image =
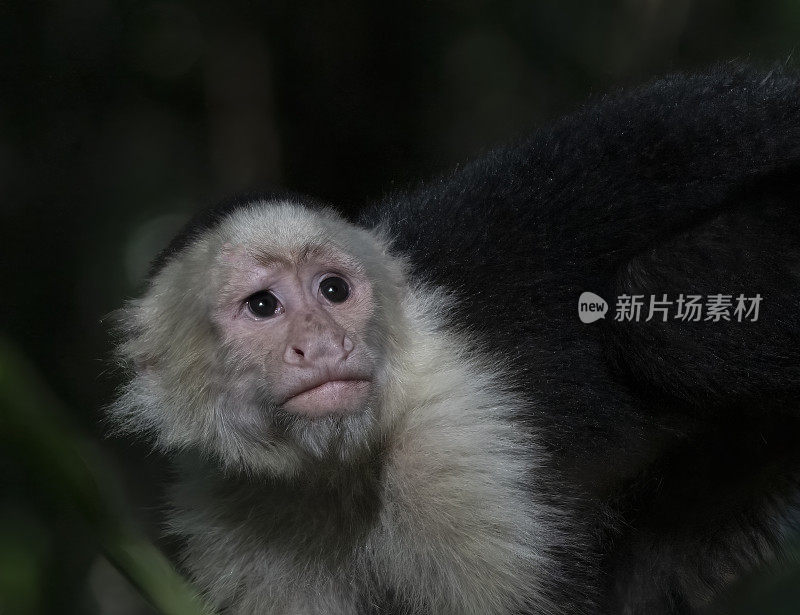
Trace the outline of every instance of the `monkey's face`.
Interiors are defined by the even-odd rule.
[[[135,365],[136,375],[111,411],[127,429],[152,431],[164,449],[191,447],[212,453],[227,465],[286,474],[306,465],[359,457],[380,440],[381,396],[393,348],[402,337],[403,266],[386,255],[386,247],[377,236],[349,224],[331,212],[283,204],[256,203],[231,214],[170,259],[153,279],[147,295],[130,305],[123,315],[128,337],[120,353]]]
[[[272,404],[281,411],[312,419],[357,412],[365,407],[377,376],[378,357],[369,344],[368,331],[375,313],[372,286],[364,270],[352,257],[338,249],[323,245],[308,245],[299,253],[289,251],[277,254],[239,244],[225,246],[221,255],[223,282],[212,318],[220,333],[224,344],[236,361],[259,374]]]

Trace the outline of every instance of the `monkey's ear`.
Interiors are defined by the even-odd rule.
[[[717,214],[649,247],[617,268],[612,284],[609,303],[622,296],[642,295],[640,322],[632,321],[632,313],[620,302],[610,307],[604,330],[608,358],[643,394],[653,389],[706,410],[716,408],[730,413],[737,407],[750,412],[765,403],[784,404],[800,395],[800,323],[792,319],[800,299],[800,174],[799,169],[765,175],[757,182],[734,193]],[[692,296],[699,307],[688,307]]]

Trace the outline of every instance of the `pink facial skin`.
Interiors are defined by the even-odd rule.
[[[371,391],[374,374],[374,362],[364,341],[364,333],[373,310],[371,285],[364,274],[347,255],[329,250],[306,250],[301,257],[260,255],[253,257],[241,247],[226,247],[222,255],[224,278],[214,319],[223,334],[226,344],[232,344],[237,358],[250,368],[261,371],[274,403],[289,412],[311,418],[354,412],[362,408]],[[321,283],[333,276],[343,279],[350,290],[345,299],[335,302],[328,299],[320,288]],[[255,314],[248,300],[261,291],[268,291],[276,298],[275,311],[269,316]]]

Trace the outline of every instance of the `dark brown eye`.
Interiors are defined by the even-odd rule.
[[[276,315],[280,310],[280,304],[275,296],[270,291],[260,291],[248,297],[247,306],[250,312],[255,316],[261,318],[267,318]]]
[[[324,279],[320,284],[320,290],[323,296],[333,303],[340,303],[346,300],[349,296],[349,288],[347,284],[342,278],[336,276],[332,276]]]

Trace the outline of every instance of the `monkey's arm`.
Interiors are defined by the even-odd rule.
[[[759,184],[737,196],[733,203],[718,215],[665,240],[653,244],[618,267],[609,286],[609,301],[622,295],[642,295],[644,303],[640,322],[610,320],[603,324],[607,356],[636,389],[673,398],[705,412],[752,413],[771,407],[800,416],[800,406],[796,401],[800,392],[800,207],[800,176],[775,177],[770,184]],[[650,297],[657,301],[667,298],[666,313],[656,311],[648,321]],[[691,314],[685,302],[692,295],[697,296],[703,309]],[[708,307],[716,301],[721,307],[716,314]]]
[[[742,571],[784,558],[789,528],[795,528],[800,429],[800,247],[800,184],[796,175],[775,175],[733,195],[721,212],[670,237],[654,243],[618,267],[609,286],[609,300],[623,294],[644,296],[641,322],[609,320],[599,323],[611,382],[624,383],[652,424],[670,425],[678,436],[661,442],[648,435],[654,454],[641,473],[618,482],[616,508],[633,530],[621,533],[609,562],[616,580],[614,600],[631,612],[660,612],[653,604],[668,604],[676,596],[690,605],[701,604],[730,581],[719,571]],[[696,320],[684,303],[680,317],[677,302],[692,295],[699,297],[703,310]],[[657,311],[649,321],[649,299],[668,299],[666,320]],[[631,443],[643,439],[626,421],[619,422],[616,433],[629,434]],[[716,315],[707,311],[709,297],[729,303]],[[745,297],[745,309],[739,309],[737,297]],[[760,299],[755,310],[750,298]]]

